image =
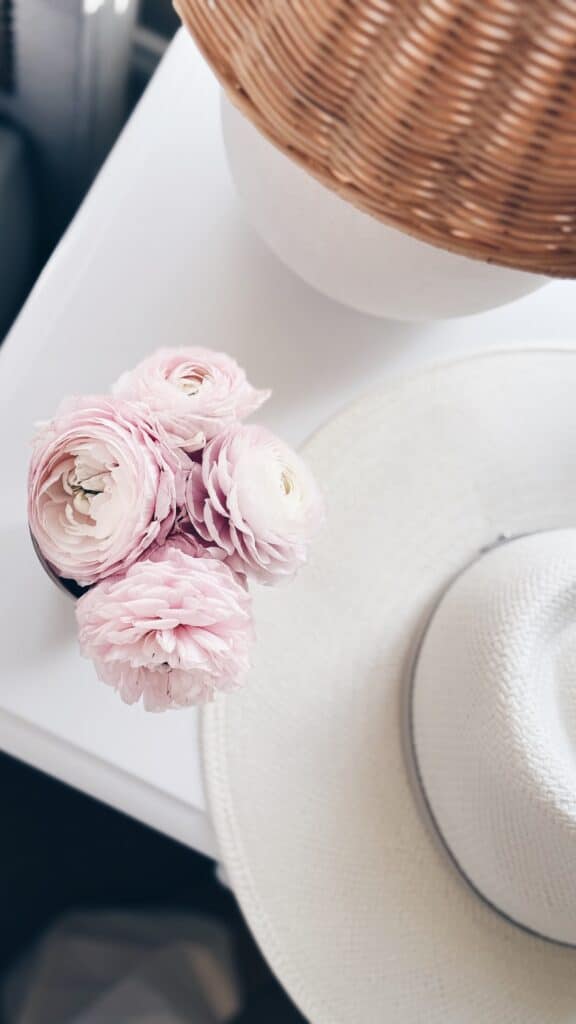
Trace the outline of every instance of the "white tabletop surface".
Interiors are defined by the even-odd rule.
[[[116,695],[97,681],[92,666],[77,653],[72,605],[49,583],[33,557],[24,517],[28,444],[34,420],[49,416],[64,394],[105,390],[119,373],[160,344],[198,343],[224,349],[237,356],[257,385],[274,387],[274,397],[262,412],[264,421],[295,445],[346,403],[374,384],[422,364],[479,349],[574,337],[576,326],[576,283],[556,282],[517,304],[473,318],[423,325],[386,322],[356,314],[316,294],[277,262],[245,225],[226,166],[220,132],[218,86],[183,30],[175,39],[143,99],[0,352],[0,408],[3,468],[0,513],[1,592],[0,748],[204,852],[217,855],[202,786],[195,710],[154,715],[123,705]]]

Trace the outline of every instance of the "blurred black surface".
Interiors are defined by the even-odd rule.
[[[166,37],[171,37],[180,25],[180,20],[169,0],[142,0],[140,10],[139,21],[148,28]]]
[[[13,35],[13,21],[14,15],[13,0],[0,0],[0,90],[11,92],[14,86],[14,58]]]
[[[0,853],[0,971],[4,971],[61,914],[70,909],[156,907],[198,911],[226,922],[233,934],[239,968],[247,996],[247,1007],[236,1024],[301,1024],[303,1019],[297,1014],[273,978],[252,939],[231,893],[215,879],[213,862],[112,809],[7,756],[0,754],[0,795],[3,826]]]
[[[249,995],[246,1007],[230,1024],[306,1024],[305,1020],[292,1005],[276,982],[273,981],[260,987]]]

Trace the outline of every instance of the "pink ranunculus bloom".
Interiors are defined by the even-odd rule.
[[[161,348],[145,359],[132,370],[123,374],[114,386],[114,393],[143,402],[159,421],[173,445],[191,453],[201,450],[210,439],[234,422],[251,414],[269,397],[270,392],[257,390],[248,382],[244,370],[228,355],[200,347]]]
[[[273,583],[294,573],[306,560],[308,544],[322,522],[323,504],[318,488],[310,471],[299,456],[266,428],[255,425],[235,425],[209,443],[204,452],[202,462],[192,467],[186,488],[186,506],[192,526],[204,541],[214,543],[226,551],[228,565],[265,583]]]
[[[115,688],[126,703],[133,703],[142,698],[146,709],[157,711],[197,704],[210,700],[217,691],[228,691],[241,685],[247,674],[253,634],[250,600],[247,588],[227,565],[211,557],[199,558],[184,549],[182,541],[175,544],[169,541],[151,555],[130,566],[123,575],[103,581],[80,598],[76,607],[81,653],[93,660],[100,679]]]
[[[173,528],[177,507],[183,498],[185,478],[191,464],[186,456],[171,449],[158,435],[156,424],[151,423],[144,409],[131,402],[99,396],[72,398],[61,405],[53,419],[42,427],[36,438],[29,473],[28,514],[31,531],[43,556],[60,577],[74,580],[82,586],[89,586],[106,577],[121,571],[138,558],[155,542],[162,542]]]
[[[181,550],[199,558],[211,557],[221,561],[227,561],[227,555],[225,551],[214,543],[201,538],[192,527],[186,509],[182,508],[179,513],[175,525],[166,542],[177,546]]]

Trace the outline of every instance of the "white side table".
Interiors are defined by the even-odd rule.
[[[2,439],[2,502],[0,506],[1,605],[0,748],[207,854],[217,856],[214,838],[206,813],[194,710],[155,715],[124,706],[116,695],[97,681],[92,667],[77,654],[72,604],[51,585],[34,559],[24,523],[28,443],[34,420],[50,415],[60,398],[70,392],[106,389],[118,373],[160,344],[198,343],[223,348],[237,357],[256,384],[274,387],[274,397],[262,413],[263,420],[296,445],[332,413],[367,388],[432,360],[452,358],[475,349],[570,337],[576,329],[576,284],[558,282],[511,306],[470,319],[423,325],[388,323],[350,312],[309,289],[272,257],[246,227],[227,171],[220,131],[218,86],[187,36],[180,32],[72,225],[51,260],[0,353],[0,435]]]

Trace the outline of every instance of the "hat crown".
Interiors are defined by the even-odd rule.
[[[576,943],[576,530],[561,530],[521,538],[489,551],[458,577],[442,598],[429,623],[415,669],[412,702],[414,750],[424,793],[441,836],[464,875],[493,906],[518,923],[557,942]]]

